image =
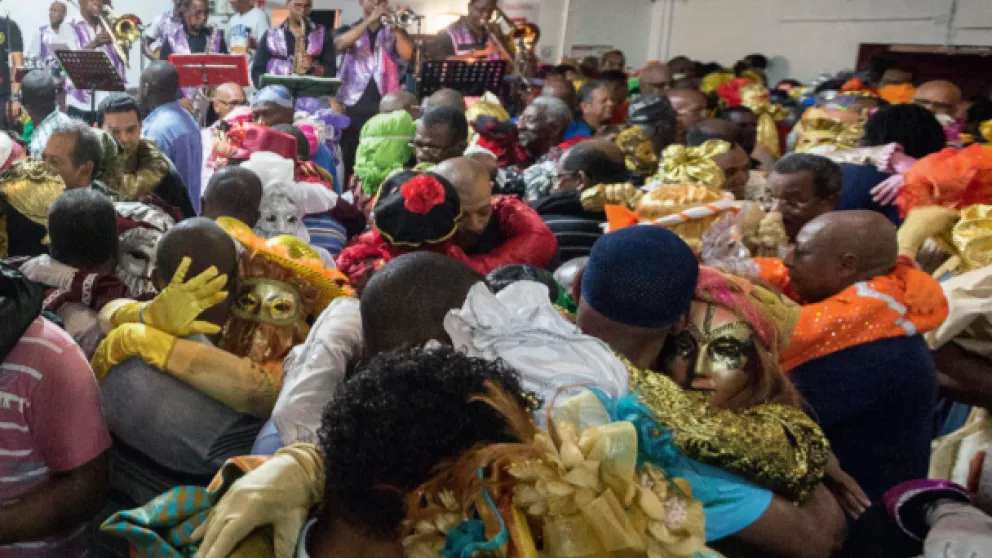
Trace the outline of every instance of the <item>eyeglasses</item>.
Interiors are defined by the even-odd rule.
[[[235,100],[229,101],[217,99],[218,102],[232,108],[237,108],[249,105],[246,99]]]
[[[914,103],[927,109],[933,111],[939,110],[942,111],[950,111],[956,108],[954,104],[940,102],[927,99],[915,99]]]

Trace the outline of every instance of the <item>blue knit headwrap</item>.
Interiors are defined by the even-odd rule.
[[[594,245],[582,277],[581,294],[587,304],[606,318],[630,326],[657,328],[672,325],[685,315],[693,298],[699,274],[699,266],[695,255],[685,242],[671,231],[657,226],[636,225],[602,236]]]

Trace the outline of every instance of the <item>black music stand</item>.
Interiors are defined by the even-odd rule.
[[[271,74],[263,74],[260,80],[260,86],[263,88],[270,85],[283,85],[292,93],[294,108],[299,97],[314,97],[335,96],[342,85],[342,81],[337,78],[332,78],[304,75],[296,75],[282,76]]]
[[[77,89],[85,89],[90,91],[91,103],[91,114],[95,116],[96,110],[96,91],[103,91],[126,92],[126,87],[124,82],[114,66],[109,56],[103,50],[58,50],[55,54],[69,78]]]
[[[421,73],[419,93],[421,99],[426,98],[440,89],[447,88],[453,89],[468,97],[479,97],[488,91],[500,95],[504,78],[508,66],[506,61],[499,60],[470,63],[459,60],[436,60],[424,63]]]

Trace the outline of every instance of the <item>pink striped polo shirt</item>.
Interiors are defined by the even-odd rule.
[[[54,324],[39,317],[30,326],[0,366],[0,507],[15,502],[46,481],[50,473],[70,471],[90,462],[109,448],[111,441],[102,411],[98,386],[85,356],[69,335]],[[44,540],[0,546],[0,558],[28,558],[73,557],[82,555],[83,525]]]

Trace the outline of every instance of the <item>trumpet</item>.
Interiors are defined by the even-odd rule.
[[[381,22],[384,26],[406,28],[422,18],[412,10],[407,8],[400,9],[390,8],[389,12],[381,18]]]

